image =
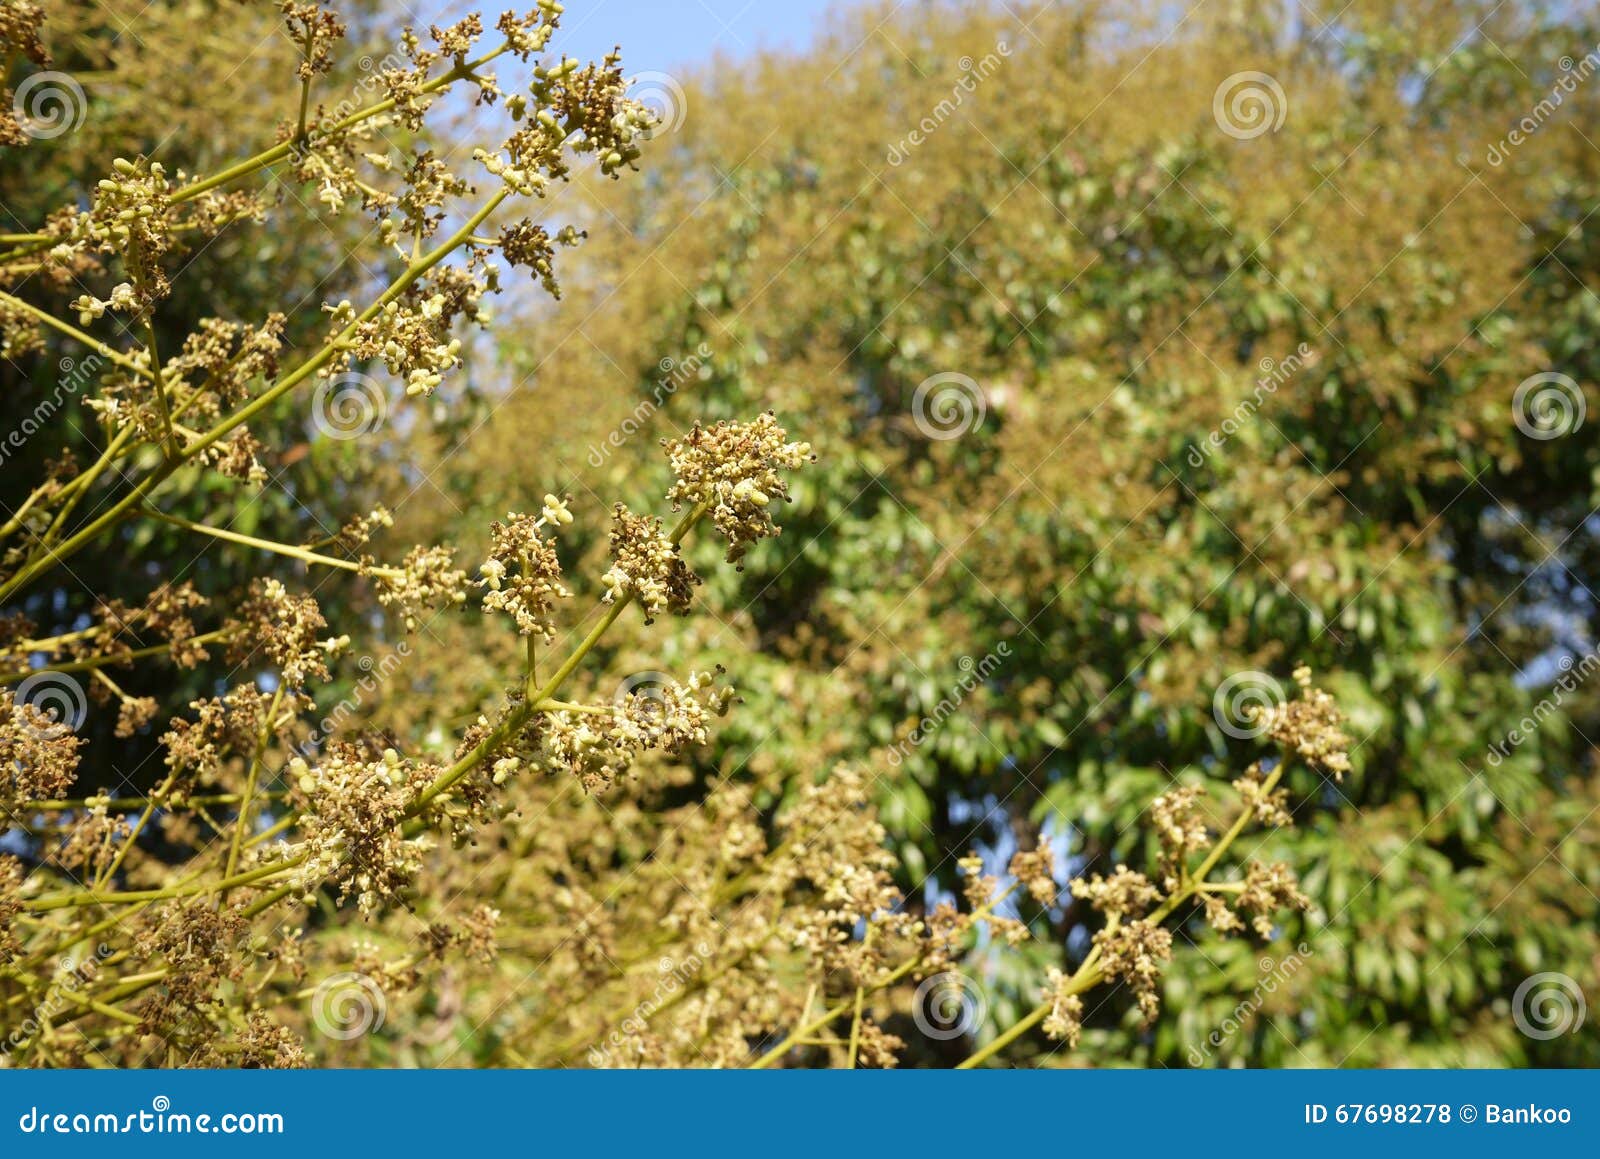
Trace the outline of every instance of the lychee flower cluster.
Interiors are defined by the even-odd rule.
[[[1014,854],[1008,866],[1008,872],[1026,888],[1029,894],[1039,905],[1048,907],[1056,904],[1058,889],[1055,873],[1054,856],[1050,844],[1042,844],[1031,850],[1021,850]]]
[[[27,0],[8,0],[0,8],[0,43],[5,44],[10,52],[20,53],[36,65],[47,66],[51,59],[42,42],[40,33],[44,18],[44,10]],[[15,95],[9,86],[0,84],[0,146],[13,147],[25,145],[30,139],[15,113],[16,102]]]
[[[1205,791],[1197,786],[1180,786],[1158,796],[1151,804],[1150,817],[1163,848],[1170,857],[1181,863],[1191,855],[1210,846],[1212,838],[1211,831],[1199,813],[1198,805]]]
[[[563,228],[552,238],[541,225],[525,220],[505,227],[499,238],[499,250],[504,259],[513,266],[526,268],[538,275],[545,290],[559,300],[562,294],[554,272],[554,246],[572,247],[579,244],[587,234],[570,225]]]
[[[571,592],[561,580],[562,573],[553,538],[546,538],[539,533],[547,517],[511,512],[505,522],[495,521],[491,526],[491,547],[489,559],[480,565],[481,585],[486,591],[482,605],[487,609],[505,612],[513,618],[521,635],[538,637],[549,643],[554,639],[553,613],[558,600],[570,598]],[[551,510],[547,496],[547,512]]]
[[[1104,913],[1127,917],[1143,916],[1161,899],[1161,892],[1144,874],[1119,865],[1109,878],[1095,874],[1086,879],[1080,878],[1072,880],[1069,887],[1074,898],[1082,899]]]
[[[602,173],[615,177],[642,154],[637,142],[658,126],[657,115],[642,103],[624,98],[629,86],[622,72],[620,54],[612,51],[599,63],[578,68],[576,61],[563,61],[561,73],[549,94],[552,116],[566,133],[578,133],[571,146],[578,153],[594,153],[599,159]],[[535,69],[535,92],[540,79]]]
[[[1340,779],[1350,768],[1349,751],[1351,740],[1341,727],[1343,718],[1332,696],[1324,690],[1313,687],[1311,668],[1301,665],[1292,673],[1299,693],[1297,698],[1278,705],[1252,706],[1252,723],[1289,751]]]
[[[113,162],[114,176],[99,181],[91,211],[77,220],[85,240],[103,252],[121,255],[133,276],[133,283],[118,286],[107,303],[85,294],[75,303],[85,321],[101,316],[107,308],[123,311],[145,312],[170,293],[170,284],[160,264],[170,245],[171,219],[170,187],[161,163],[118,158]]]
[[[697,424],[684,439],[663,441],[677,481],[667,494],[677,511],[685,505],[705,508],[728,544],[727,562],[738,563],[753,542],[780,534],[769,509],[772,502],[789,500],[788,486],[781,471],[797,469],[814,458],[809,443],[788,441],[786,432],[770,411],[749,423],[723,421],[708,429]]]
[[[117,598],[102,600],[98,611],[99,621],[62,647],[62,656],[79,660],[109,655],[124,659],[131,655],[135,644],[143,644],[155,637],[166,641],[170,648],[169,655],[180,668],[193,668],[208,655],[203,645],[197,643],[193,612],[208,602],[190,582],[164,583],[153,590],[141,607],[131,607]]]
[[[512,51],[525,62],[532,54],[543,51],[555,29],[555,22],[565,10],[559,0],[537,0],[537,17],[532,11],[522,18],[509,11],[501,14],[495,26],[504,36]]]
[[[920,930],[916,918],[904,905],[894,879],[895,860],[885,846],[887,835],[875,812],[867,806],[872,794],[872,782],[857,768],[840,765],[821,784],[806,784],[782,822],[788,829],[778,870],[791,882],[807,882],[815,894],[813,903],[782,920],[777,933],[795,948],[806,951],[821,976],[830,977],[837,971],[867,984],[889,972],[896,937],[915,937]],[[867,945],[855,934],[862,922],[871,922],[876,934]]]
[[[433,609],[462,604],[466,598],[466,573],[454,567],[454,551],[444,547],[428,547],[419,545],[411,550],[402,562],[399,575],[386,573],[379,578],[378,601],[384,606],[397,608],[403,618],[407,631],[416,631],[418,618]]]
[[[367,916],[384,904],[397,900],[421,868],[421,856],[432,845],[428,837],[406,838],[401,828],[409,802],[441,771],[437,767],[403,760],[394,749],[386,749],[378,761],[364,759],[352,748],[338,744],[315,767],[298,757],[289,763],[290,784],[306,805],[301,820],[302,839],[295,851],[307,856],[297,875],[304,890],[330,881],[337,890],[340,903],[353,896],[362,914]]]
[[[390,372],[405,378],[407,394],[413,396],[431,393],[443,380],[445,374],[460,365],[461,340],[450,334],[445,295],[435,294],[413,307],[398,301],[387,302],[376,317],[358,324],[350,352],[355,360],[381,360]],[[335,326],[340,324],[343,315],[335,311]]]
[[[1251,765],[1242,776],[1232,782],[1233,787],[1239,794],[1244,805],[1251,810],[1257,823],[1269,827],[1280,827],[1292,824],[1292,816],[1289,809],[1287,790],[1279,787],[1268,790],[1265,785],[1266,775],[1258,761]]]
[[[367,513],[348,520],[340,529],[336,536],[330,541],[352,552],[366,545],[380,530],[389,529],[394,526],[394,518],[392,512],[386,507],[380,504]]]
[[[1185,904],[1198,905],[1217,934],[1241,933],[1248,926],[1263,939],[1274,937],[1280,912],[1307,909],[1310,903],[1289,865],[1249,860],[1232,871],[1232,881],[1219,876],[1217,860],[1249,823],[1279,828],[1293,823],[1286,790],[1277,786],[1288,761],[1296,758],[1336,774],[1348,768],[1348,738],[1340,727],[1341,718],[1331,696],[1311,686],[1311,671],[1301,666],[1293,675],[1301,696],[1287,704],[1256,710],[1269,738],[1282,746],[1278,764],[1269,771],[1256,761],[1234,782],[1243,812],[1220,839],[1200,811],[1205,792],[1199,786],[1178,786],[1153,800],[1150,818],[1160,847],[1160,883],[1122,864],[1108,877],[1097,874],[1071,882],[1072,895],[1103,914],[1107,923],[1093,936],[1093,956],[1076,975],[1050,971],[1037,1014],[1048,1037],[1074,1044],[1080,1035],[1083,1007],[1079,993],[1105,981],[1126,983],[1148,1025],[1159,1011],[1159,978],[1172,953],[1172,933],[1159,924]]]
[[[200,396],[193,402],[185,400],[191,419],[220,417],[223,408],[236,406],[247,399],[251,382],[277,376],[280,356],[283,350],[287,316],[273,312],[258,328],[217,318],[202,319],[197,329],[187,337],[179,354],[168,360],[164,368],[180,380],[189,380]]]
[[[133,313],[138,306],[139,298],[131,283],[123,282],[114,286],[108,299],[101,299],[89,294],[83,294],[73,302],[73,307],[78,311],[80,323],[86,326],[93,321],[102,317],[108,312]]]
[[[634,515],[619,503],[613,507],[613,526],[609,537],[614,562],[602,578],[607,587],[606,602],[631,596],[637,599],[649,624],[662,610],[684,616],[690,609],[694,587],[701,582],[682,558],[678,547],[663,531],[660,517]]]
[[[232,954],[246,925],[238,906],[217,906],[212,900],[196,898],[184,901],[172,900],[145,915],[135,936],[134,952],[144,959],[161,959],[166,965],[162,988],[147,995],[138,1005],[144,1031],[168,1038],[193,1036],[205,1040],[215,1036],[215,1012],[222,991],[236,967]]]
[[[0,965],[9,964],[21,949],[21,942],[14,931],[14,917],[22,908],[22,893],[25,877],[20,860],[12,855],[0,854]]]
[[[292,688],[302,687],[312,678],[323,681],[330,679],[327,661],[350,643],[347,636],[322,639],[317,635],[327,624],[313,596],[294,596],[276,579],[257,580],[239,613],[244,630],[233,645],[234,654],[242,658],[259,648],[278,669],[286,685]]]
[[[1235,902],[1239,910],[1253,915],[1252,924],[1257,934],[1264,939],[1272,936],[1275,924],[1273,916],[1285,909],[1304,910],[1310,906],[1310,899],[1300,890],[1297,877],[1289,866],[1281,862],[1269,863],[1252,860],[1247,867],[1245,880]]]
[[[522,767],[534,772],[560,772],[576,776],[587,793],[603,792],[628,770],[642,753],[656,749],[673,755],[692,745],[706,743],[710,718],[725,711],[734,694],[730,688],[717,686],[713,673],[693,673],[686,684],[672,681],[651,685],[621,697],[609,711],[555,711],[538,714],[523,741],[528,755],[508,759],[494,769],[497,780]]]
[[[985,872],[984,858],[976,853],[970,853],[957,861],[957,866],[963,876],[962,889],[964,898],[972,914],[982,913],[992,937],[1013,946],[1025,944],[1031,936],[1026,921],[996,912],[1013,890],[1004,885],[1000,877]]]
[[[1145,919],[1137,919],[1126,923],[1107,926],[1095,934],[1093,944],[1101,953],[1101,968],[1107,980],[1124,982],[1133,994],[1147,1026],[1155,1019],[1160,1007],[1159,982],[1164,965],[1171,959],[1173,937],[1170,931]]]
[[[288,34],[295,43],[303,46],[305,51],[298,69],[301,80],[308,81],[315,75],[332,71],[333,61],[330,45],[346,36],[346,26],[336,13],[325,9],[318,3],[298,3],[293,0],[283,0],[282,9]]]
[[[1049,1011],[1042,1024],[1042,1030],[1049,1039],[1062,1042],[1070,1049],[1076,1048],[1080,1038],[1084,1007],[1081,997],[1070,990],[1071,978],[1058,968],[1051,967],[1047,972],[1043,993],[1044,1000],[1049,1006]]]
[[[66,722],[30,703],[17,700],[14,689],[0,689],[0,817],[10,814],[30,801],[45,800],[61,796],[74,780],[79,759],[77,750],[83,743]]]
[[[174,717],[160,738],[170,776],[165,796],[169,802],[179,803],[197,785],[231,787],[238,774],[230,770],[229,756],[253,754],[263,735],[273,735],[310,704],[309,699],[291,692],[280,698],[279,720],[269,721],[267,716],[272,697],[262,692],[254,683],[242,683],[215,697],[193,701],[189,706],[194,718]]]

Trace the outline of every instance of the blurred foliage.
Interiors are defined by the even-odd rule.
[[[411,452],[429,476],[400,514],[417,540],[497,515],[547,489],[572,491],[583,506],[660,491],[656,438],[761,405],[804,427],[822,461],[799,485],[784,537],[706,583],[715,618],[696,618],[650,667],[690,654],[725,662],[746,699],[699,770],[702,783],[796,784],[841,758],[867,765],[917,905],[953,888],[956,858],[975,841],[995,858],[1049,839],[1094,872],[1139,855],[1139,815],[1154,792],[1248,755],[1208,708],[1230,675],[1311,664],[1350,712],[1355,771],[1298,806],[1299,834],[1266,839],[1261,852],[1291,862],[1317,905],[1264,953],[1243,943],[1180,945],[1162,1021],[1144,1033],[1125,994],[1090,1009],[1085,1057],[1166,1065],[1597,1065],[1594,1027],[1541,1041],[1518,1032],[1508,1008],[1526,976],[1559,970],[1590,989],[1600,972],[1597,688],[1553,689],[1563,666],[1594,652],[1600,567],[1594,420],[1552,440],[1527,437],[1513,420],[1513,394],[1529,375],[1558,371],[1595,398],[1600,156],[1589,134],[1600,86],[1579,84],[1551,119],[1492,164],[1489,152],[1600,40],[1595,18],[1529,4],[1355,0],[1328,23],[1263,2],[1207,6],[1177,22],[1163,5],[884,5],[845,15],[811,51],[722,65],[685,86],[681,128],[657,144],[643,181],[576,184],[553,204],[558,221],[593,226],[591,245],[567,265],[564,309],[526,313],[493,382],[494,422],[457,441],[428,433]],[[994,1034],[1034,1003],[1043,966],[1082,958],[1095,916],[1072,902],[1041,916],[1022,957],[976,957]],[[1246,69],[1268,74],[1283,90],[1285,123],[1253,137],[1227,134],[1212,105],[1224,80]],[[445,620],[429,628],[460,660],[431,687],[443,705],[493,689],[515,649],[463,645]],[[939,438],[917,387],[936,374],[969,376],[983,421]],[[1304,942],[1305,962],[1218,1046],[1203,1046],[1271,967]],[[1500,760],[1490,754],[1542,700],[1554,712]],[[1014,1062],[1065,1063],[1042,1038],[1024,1037],[1002,1056]],[[1009,655],[968,695],[962,677],[1004,644]],[[414,698],[378,710],[396,728],[418,711]],[[610,668],[645,664],[621,637]]]

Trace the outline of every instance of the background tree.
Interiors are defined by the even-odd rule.
[[[1333,19],[1282,25],[1277,5],[1234,5],[1173,21],[1120,4],[874,7],[849,15],[811,51],[721,66],[687,85],[649,181],[610,190],[574,189],[560,209],[605,228],[571,271],[566,310],[520,329],[495,424],[443,452],[432,477],[454,502],[407,510],[422,525],[452,520],[463,495],[493,512],[520,487],[500,466],[526,446],[552,447],[539,468],[579,495],[629,487],[655,443],[697,417],[768,405],[803,415],[822,458],[781,541],[715,580],[722,622],[701,621],[684,646],[723,656],[751,709],[720,736],[701,783],[792,784],[837,758],[868,766],[912,897],[928,903],[955,887],[957,857],[976,840],[998,861],[1044,841],[1090,872],[1141,855],[1148,798],[1242,756],[1239,697],[1279,698],[1296,661],[1315,666],[1351,713],[1353,774],[1298,806],[1299,836],[1258,842],[1295,865],[1317,905],[1264,956],[1307,960],[1220,1044],[1206,1042],[1265,973],[1247,944],[1179,946],[1168,1015],[1144,1033],[1126,993],[1090,1008],[1088,1037],[1109,1057],[1153,1065],[1595,1064],[1594,1035],[1528,1038],[1507,1014],[1519,985],[1541,971],[1594,978],[1600,861],[1595,854],[1595,429],[1580,418],[1594,384],[1596,150],[1585,129],[1600,30],[1586,17],[1531,5],[1355,3]],[[989,1038],[1031,1006],[1044,967],[1081,960],[1098,917],[1072,900],[1029,917],[1037,937],[1022,955],[977,953]],[[1004,1059],[1059,1062],[1040,1037],[1022,1037]],[[469,686],[499,663],[487,656],[457,674]],[[1506,133],[1529,115],[1540,125],[1513,146]],[[922,1041],[937,1059],[971,1050]]]

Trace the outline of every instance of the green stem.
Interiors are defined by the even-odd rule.
[[[796,1028],[776,1046],[758,1058],[748,1069],[765,1069],[781,1059],[787,1051],[836,1018],[850,1011],[853,1000],[846,1000],[824,1011],[822,1015]],[[870,987],[872,993],[890,987],[920,967],[926,953],[925,948]],[[1019,883],[1014,883],[972,914],[973,922],[987,918],[1019,888]]]
[[[245,833],[249,828],[250,813],[257,786],[259,774],[283,697],[284,687],[281,681],[274,693],[269,709],[264,718],[258,735],[256,749],[248,769],[244,793],[235,820],[233,836],[225,867],[224,878],[231,878],[236,872]],[[226,903],[228,890],[224,889],[220,895],[220,901]]]
[[[329,556],[301,547],[285,544],[203,524],[147,507],[141,510],[140,514],[186,530],[312,564],[359,572],[391,579],[402,579],[405,573],[399,568],[367,566],[358,561]]]
[[[61,673],[85,671],[107,665],[128,663],[169,652],[174,646],[191,644],[202,645],[226,640],[233,634],[231,629],[222,629],[175,642],[60,664],[47,666],[50,671]],[[8,683],[23,679],[36,670],[29,668],[0,674],[0,683]]]
[[[858,979],[854,997],[854,1008],[851,1025],[847,1057],[847,1069],[855,1070],[859,1050],[864,1001],[866,991],[864,979]],[[863,938],[861,950],[864,957],[875,928],[869,924]]]
[[[207,178],[194,182],[170,196],[173,203],[183,203],[213,189],[287,159],[294,154],[298,142],[292,140],[263,151]],[[458,65],[434,80],[417,87],[418,94],[436,92],[470,76],[473,71],[510,50],[510,44],[505,44],[473,61]],[[392,110],[396,104],[394,98],[386,98],[352,113],[319,134],[326,138],[333,138],[369,119]]]
[[[157,344],[156,332],[152,314],[146,317],[147,345],[153,379],[153,389],[163,427],[163,452],[170,461],[179,456],[179,447],[173,424],[171,409],[168,403]]]
[[[284,861],[259,867],[219,882],[161,889],[104,894],[91,891],[74,892],[38,898],[24,903],[23,908],[31,912],[44,912],[61,909],[103,905],[123,905],[196,896],[243,886],[272,877],[301,865],[309,855],[302,854]]]
[[[247,422],[327,364],[354,335],[360,325],[378,316],[387,305],[400,297],[421,277],[462,245],[472,234],[511,194],[510,188],[501,188],[460,228],[437,247],[409,266],[391,286],[316,354],[244,407],[219,423],[199,439],[184,448],[184,458],[191,458],[209,448],[233,430]]]
[[[175,775],[169,775],[145,805],[143,811],[111,863],[95,878],[90,890],[97,890],[113,879],[116,872],[134,846],[138,837],[148,823],[156,808],[160,797],[171,785]]]
[[[110,813],[133,812],[154,804],[158,807],[169,802],[169,798],[141,797],[113,798],[90,798],[53,800],[41,802],[28,802],[25,807],[28,812],[62,812],[95,807],[104,804]],[[188,797],[181,800],[183,805],[219,805],[238,804],[243,798],[238,794],[217,794]],[[274,799],[282,794],[269,793],[260,795],[260,799]]]
[[[70,324],[29,303],[6,292],[0,290],[0,301],[24,312],[39,321],[76,340],[94,352],[133,374],[154,380],[157,376],[148,368],[140,365],[127,356]]]
[[[1029,1031],[1048,1015],[1050,1004],[1045,1003],[1036,1007],[1016,1023],[972,1055],[957,1064],[956,1069],[973,1069],[1006,1047]]]

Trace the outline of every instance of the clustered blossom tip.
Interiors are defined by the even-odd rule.
[[[768,412],[747,423],[723,421],[709,428],[696,425],[683,439],[663,440],[676,480],[668,495],[676,511],[685,506],[704,509],[728,544],[726,561],[738,564],[752,543],[778,534],[781,530],[772,518],[771,504],[791,498],[782,471],[798,469],[815,458],[808,443],[790,441],[773,413]]]

